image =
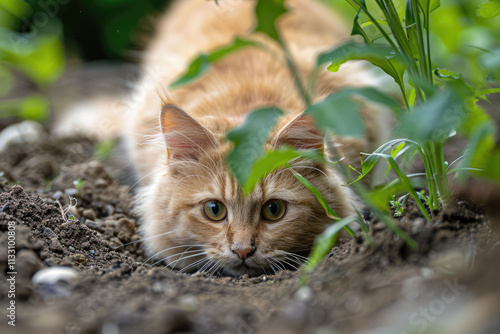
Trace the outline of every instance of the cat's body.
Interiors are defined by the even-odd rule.
[[[305,107],[279,48],[265,37],[259,35],[247,36],[255,24],[253,10],[256,2],[239,0],[221,1],[218,7],[213,1],[197,0],[177,1],[159,22],[158,32],[146,54],[143,79],[139,85],[126,130],[131,154],[142,181],[140,204],[146,246],[151,254],[177,268],[187,270],[219,271],[232,275],[256,275],[298,265],[302,257],[293,255],[309,251],[316,236],[331,222],[315,197],[287,170],[274,172],[262,181],[249,196],[244,197],[238,184],[226,165],[226,158],[232,146],[225,139],[226,132],[241,124],[248,113],[258,107],[275,106],[285,111],[286,115],[271,135],[266,149],[285,144],[300,148],[324,148],[323,137],[315,128],[312,120],[300,115]],[[346,27],[315,1],[308,0],[287,2],[290,11],[279,21],[279,29],[304,79],[314,68],[317,55],[347,37]],[[343,217],[353,213],[354,198],[335,171],[327,166],[307,161],[295,161],[292,166],[318,188],[332,207]],[[231,43],[236,36],[252,38],[268,45],[272,52],[253,47],[246,47],[220,60],[204,75],[190,84],[165,92],[168,87],[200,52],[208,52]],[[321,72],[313,97],[316,102],[340,87],[366,85],[372,80],[359,63],[347,66],[337,73]],[[376,112],[366,109],[363,113],[366,123],[367,140],[344,139],[336,141],[342,151],[351,160],[367,149],[368,143],[376,141],[381,131]],[[162,138],[158,142],[147,138]]]

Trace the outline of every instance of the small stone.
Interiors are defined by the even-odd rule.
[[[74,195],[78,194],[78,190],[75,188],[68,188],[64,190],[65,195],[70,196],[76,196]]]
[[[306,302],[312,299],[313,295],[312,289],[311,288],[307,286],[302,286],[304,287],[300,287],[296,292],[293,298],[299,301]]]
[[[49,237],[50,238],[54,238],[52,237],[58,238],[57,234],[53,232],[50,228],[46,227],[44,227],[44,229],[43,234]]]
[[[96,180],[95,183],[94,182],[96,188],[104,188],[108,186],[109,182],[101,178],[100,178]]]
[[[104,223],[105,226],[108,227],[113,227],[117,226],[118,222],[117,220],[110,219],[106,219]]]
[[[125,263],[121,263],[120,268],[121,272],[124,274],[128,273],[132,271],[132,267],[127,263],[123,262]]]
[[[53,237],[52,239],[51,237],[51,242],[48,248],[54,252],[59,253],[63,253],[64,251],[60,243],[57,238],[58,237]]]
[[[90,244],[89,242],[85,242],[81,244],[82,248],[88,250],[90,248]]]
[[[87,259],[86,258],[83,254],[76,254],[74,255],[73,256],[74,262],[77,264],[81,264],[86,263]]]
[[[58,190],[57,192],[56,190],[56,192],[52,194],[52,198],[56,200],[57,200],[63,196],[64,195],[63,192]]]
[[[135,225],[129,220],[125,218],[121,219],[120,219],[117,225],[118,229],[126,234],[129,238],[133,235],[135,234]]]
[[[88,219],[85,221],[85,225],[90,228],[99,232],[103,233],[104,231],[104,230],[99,224],[92,220]]]
[[[109,227],[106,227],[104,230],[104,234],[112,237],[114,233],[112,232],[114,231],[113,228]]]
[[[6,152],[12,145],[21,144],[26,144],[35,142],[39,140],[44,135],[45,131],[43,127],[40,123],[33,121],[25,121],[18,123],[14,124],[7,127],[0,132],[0,152]]]
[[[94,210],[92,209],[87,209],[83,211],[83,217],[84,217],[90,220],[95,221],[96,219],[96,214]]]
[[[73,252],[75,252],[75,248],[73,246],[69,246],[68,249],[68,251]]]
[[[108,204],[106,204],[105,207],[107,215],[109,216],[113,215],[113,214],[115,210],[115,209],[112,205]]]
[[[32,279],[32,283],[35,285],[40,285],[44,284],[49,285],[54,285],[61,281],[67,283],[69,283],[78,276],[78,272],[74,269],[66,267],[50,267],[52,268],[47,268],[40,270],[36,272]]]

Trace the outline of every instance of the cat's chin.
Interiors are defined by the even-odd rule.
[[[262,275],[266,273],[263,269],[264,268],[257,267],[259,268],[249,266],[244,263],[242,263],[239,265],[228,266],[224,267],[221,271],[222,276],[239,277],[246,275],[250,277],[254,277]]]

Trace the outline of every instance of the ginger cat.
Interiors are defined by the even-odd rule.
[[[311,148],[325,149],[324,136],[315,128],[313,119],[300,115],[306,107],[298,92],[279,48],[264,35],[248,35],[254,26],[254,1],[222,0],[218,7],[213,1],[199,0],[176,1],[158,23],[158,30],[148,49],[143,66],[143,77],[136,92],[126,131],[131,154],[142,181],[139,209],[143,219],[142,228],[150,255],[174,268],[186,272],[197,270],[235,276],[269,274],[285,268],[295,268],[302,264],[316,236],[332,223],[315,197],[287,170],[274,171],[260,183],[249,196],[244,197],[240,187],[228,168],[225,160],[232,146],[225,138],[226,132],[242,123],[247,113],[259,107],[276,106],[287,113],[272,133],[266,147],[270,149],[286,144],[298,149]],[[307,77],[314,68],[317,56],[349,35],[346,26],[323,6],[313,0],[287,1],[289,12],[280,19],[278,27],[303,77]],[[303,160],[293,162],[292,167],[318,188],[335,211],[343,217],[352,214],[356,200],[339,175],[330,166]],[[231,54],[219,61],[201,77],[188,85],[167,91],[168,86],[185,70],[190,61],[198,55],[230,44],[237,36],[257,40],[274,50],[274,54],[256,47],[246,47]],[[342,87],[373,84],[373,78],[359,62],[345,65],[337,74],[322,70],[316,88],[312,94],[316,102]],[[369,150],[368,145],[378,140],[382,129],[376,110],[365,108],[362,113],[366,123],[366,140],[352,139],[335,139],[335,144],[351,162],[359,159],[359,152]]]

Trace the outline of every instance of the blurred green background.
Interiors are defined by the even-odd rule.
[[[0,0],[0,118],[15,116],[32,119],[45,120],[50,116],[50,106],[47,91],[71,65],[97,61],[118,62],[136,62],[140,57],[140,51],[153,29],[152,17],[159,15],[168,4],[169,0]],[[499,74],[494,71],[500,67],[500,16],[489,18],[478,17],[477,12],[488,0],[441,0],[441,6],[432,16],[432,43],[434,67],[447,68],[462,73],[466,81],[480,88],[498,83]],[[344,0],[322,0],[342,13],[347,22],[351,23],[356,11]],[[16,89],[18,80],[24,82],[30,89]],[[394,2],[404,6],[404,0]]]

